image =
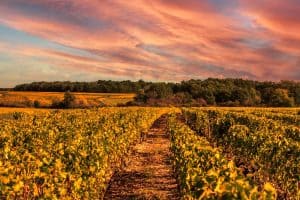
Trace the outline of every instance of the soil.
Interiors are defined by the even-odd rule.
[[[170,143],[169,137],[166,133],[166,116],[163,116],[155,121],[143,142],[135,146],[132,153],[128,158],[128,163],[121,171],[115,174],[112,178],[109,186],[104,197],[105,200],[118,199],[126,200],[133,199],[137,200],[172,199],[176,200],[180,199],[180,195],[177,183],[173,173],[171,160]]]

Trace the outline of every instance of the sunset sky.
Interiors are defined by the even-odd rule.
[[[0,87],[10,87],[20,83],[36,81],[73,80],[74,81],[92,81],[100,79],[125,80],[178,81],[190,79],[204,79],[208,77],[216,77],[220,78],[235,77],[258,80],[300,80],[300,0],[127,0],[0,0]]]

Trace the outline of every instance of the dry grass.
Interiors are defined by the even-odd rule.
[[[34,101],[38,101],[41,107],[50,107],[54,101],[61,101],[64,96],[64,92],[19,92],[11,91],[7,92],[0,92],[0,106],[15,107],[31,107],[34,105]],[[104,93],[72,93],[76,96],[75,104],[84,107],[92,107],[102,105],[104,104],[110,106],[114,106],[121,103],[126,103],[134,98],[135,94],[126,94]]]

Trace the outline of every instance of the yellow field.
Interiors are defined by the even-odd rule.
[[[34,101],[38,101],[41,107],[50,107],[54,101],[61,101],[64,96],[64,92],[25,92],[5,91],[0,93],[0,106],[15,107],[33,107]],[[113,106],[122,103],[126,103],[134,99],[135,94],[126,94],[104,93],[72,93],[76,96],[75,104],[81,107],[93,107],[102,105]]]
[[[129,154],[132,146],[138,142],[141,138],[140,133],[145,132],[149,129],[155,120],[171,109],[151,108],[117,108],[109,107],[107,108],[60,110],[46,113],[34,112],[32,114],[20,113],[18,112],[11,115],[0,114],[0,199],[83,199],[102,199],[110,179],[115,171],[121,168],[123,161]],[[26,109],[29,110],[38,110],[36,109]]]
[[[300,129],[299,108],[279,108],[213,107],[191,108],[135,107],[107,107],[103,108],[58,110],[52,109],[20,108],[0,108],[0,199],[102,199],[105,194],[124,194],[127,189],[138,182],[141,189],[135,191],[155,194],[149,188],[149,182],[155,178],[159,188],[170,187],[175,181],[166,181],[165,176],[161,178],[156,173],[166,173],[161,168],[165,163],[161,156],[166,155],[172,157],[168,170],[172,173],[175,168],[175,172],[168,177],[176,177],[180,185],[172,188],[181,188],[181,199],[217,199],[222,196],[231,199],[262,199],[267,200],[284,199],[299,200],[299,175]],[[124,176],[118,176],[125,171],[133,170],[135,174],[146,174],[145,178]],[[121,187],[114,186],[109,188],[115,182],[125,184]],[[137,169],[136,163],[147,163]],[[132,153],[134,148],[144,152]],[[166,147],[157,151],[157,145]],[[165,145],[168,139],[170,139],[170,144]],[[132,165],[123,165],[126,163],[135,163]],[[159,169],[154,172],[148,169]],[[118,189],[110,192],[110,188]],[[120,173],[114,177],[114,172]],[[158,138],[163,137],[165,141]]]
[[[48,109],[43,109],[27,108],[20,108],[4,107],[0,107],[0,114],[3,114],[15,112],[21,112],[31,114],[31,113],[40,112],[47,112],[50,110]]]

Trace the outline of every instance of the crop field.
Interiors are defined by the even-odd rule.
[[[35,101],[38,101],[40,107],[51,107],[52,103],[56,101],[61,101],[64,97],[64,92],[29,92],[7,91],[2,91],[0,94],[0,106],[9,107],[33,107]],[[101,105],[114,106],[118,104],[124,104],[134,99],[135,94],[127,94],[105,93],[72,93],[75,97],[75,105],[83,107],[96,107]]]
[[[266,199],[300,199],[300,109],[272,108],[181,108],[129,107],[123,108],[109,107],[109,108],[61,110],[25,109],[16,108],[10,109],[0,108],[0,199]]]
[[[180,135],[179,139],[186,143],[181,151],[177,162],[181,162],[188,166],[179,166],[180,171],[183,167],[185,176],[189,175],[189,179],[185,179],[187,186],[187,190],[193,196],[197,196],[198,190],[194,191],[188,190],[196,185],[208,184],[208,193],[215,197],[216,192],[222,192],[230,193],[226,188],[232,191],[232,188],[237,187],[250,197],[262,195],[257,193],[257,189],[265,189],[270,192],[267,196],[280,199],[299,199],[300,195],[299,189],[300,177],[300,123],[299,110],[293,109],[227,109],[209,108],[211,109],[183,109],[184,121],[188,124],[190,128],[185,125],[181,125],[181,132],[190,132],[186,136]],[[191,159],[190,163],[185,161],[188,159],[181,157],[182,151],[189,151]],[[203,167],[208,170],[199,177],[197,171],[203,172]],[[212,158],[212,163],[207,163],[206,157]],[[204,183],[209,179],[213,179],[213,182]],[[191,136],[194,130],[197,136]],[[174,141],[179,140],[175,137]],[[198,150],[204,147],[204,150]],[[195,140],[199,140],[196,144]]]

